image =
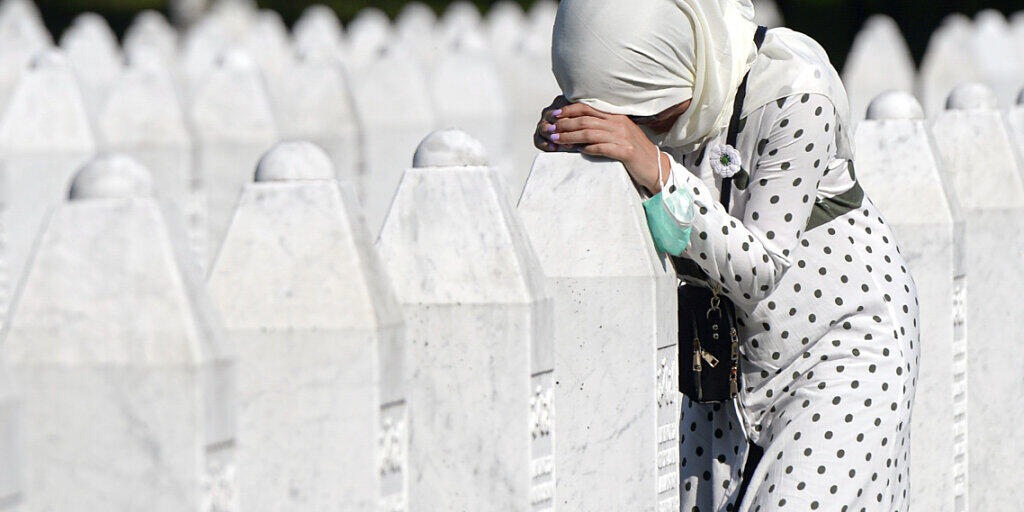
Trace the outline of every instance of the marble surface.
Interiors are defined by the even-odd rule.
[[[499,511],[550,510],[559,499],[551,485],[557,470],[552,456],[557,432],[551,394],[553,361],[552,344],[552,305],[535,255],[494,169],[480,166],[412,168],[405,173],[377,245],[403,309],[408,330],[407,377],[410,426],[409,510],[488,510]]]
[[[553,293],[555,308],[555,376],[554,400],[558,421],[558,439],[555,450],[558,476],[555,490],[559,507],[571,510],[679,510],[678,429],[680,398],[675,377],[677,364],[676,278],[669,262],[658,255],[654,249],[639,196],[621,164],[570,154],[542,154],[536,160],[518,209]]]
[[[167,67],[172,67],[176,65],[176,55],[178,40],[178,36],[165,16],[159,11],[148,9],[137,14],[125,31],[122,43],[124,53],[130,58],[141,50],[145,52],[155,52]]]
[[[427,82],[439,127],[463,130],[481,142],[490,157],[491,165],[498,169],[513,202],[517,199],[525,178],[526,169],[520,169],[518,176],[514,177],[509,148],[511,140],[510,125],[511,111],[506,90],[509,84],[504,83],[497,63],[489,53],[486,42],[475,24],[472,30],[464,30],[447,46],[441,46],[438,60],[429,75]],[[531,108],[535,118],[539,109],[550,102],[551,98]],[[532,130],[519,137],[532,141]],[[451,24],[466,23],[470,21],[458,21],[449,17]]]
[[[300,139],[312,141],[323,147],[331,157],[338,179],[356,184],[362,157],[359,145],[360,132],[350,94],[348,80],[340,63],[313,59],[303,59],[296,62],[284,73],[282,93],[275,98],[282,135],[289,139]]]
[[[852,116],[858,121],[864,118],[868,104],[879,94],[891,90],[910,92],[914,91],[916,76],[916,67],[909,49],[899,27],[893,19],[884,15],[875,15],[868,19],[855,38],[843,69],[842,79],[850,99]]]
[[[74,172],[94,151],[95,145],[84,103],[67,60],[55,51],[40,55],[23,75],[0,122],[0,316],[5,319],[9,297],[22,275],[28,255],[48,209],[57,204],[65,197],[67,186]]]
[[[21,472],[22,461],[21,452],[21,430],[20,405],[13,391],[13,387],[1,360],[0,363],[0,511],[9,512],[16,512],[22,503]]]
[[[968,476],[966,464],[967,450],[966,436],[967,418],[966,370],[967,344],[963,295],[973,276],[964,261],[964,218],[950,176],[941,172],[939,158],[922,116],[915,119],[879,119],[864,121],[858,125],[856,136],[857,153],[856,166],[858,180],[893,230],[917,286],[921,314],[921,360],[912,420],[911,475],[911,508],[947,512],[966,511]],[[891,114],[900,114],[904,109],[890,109]],[[906,97],[911,103],[921,112],[912,97]]]
[[[1017,104],[1009,109],[1006,116],[1014,142],[1021,163],[1020,168],[1024,174],[1024,89]],[[1024,28],[1024,22],[1021,22],[1022,28]],[[1024,29],[1021,33],[1024,34]]]
[[[75,200],[61,205],[51,216],[36,247],[0,350],[11,371],[23,404],[25,452],[25,505],[28,510],[74,511],[79,510],[138,511],[233,510],[233,465],[234,421],[231,366],[220,323],[190,262],[180,230],[170,226],[153,199],[142,197]]]
[[[241,511],[345,510],[350,511],[404,510],[408,427],[403,376],[405,333],[400,308],[383,272],[350,188],[329,179],[264,181],[246,186],[207,286],[238,354],[238,485]],[[268,162],[261,163],[261,173],[275,175]]]
[[[190,109],[190,121],[196,137],[195,176],[199,197],[199,224],[204,226],[202,238],[197,241],[197,252],[203,255],[200,261],[204,271],[208,270],[220,247],[242,188],[252,180],[253,172],[259,159],[278,139],[278,129],[269,97],[257,67],[243,51],[230,50],[223,53],[216,66],[196,93]]]
[[[938,28],[933,31],[919,69],[918,84],[918,93],[927,116],[931,118],[943,111],[949,94],[957,84],[967,81],[981,80],[981,71],[971,52],[972,44],[971,39],[973,30],[971,20],[962,14],[957,13],[946,17]]]
[[[8,0],[0,4],[0,106],[6,105],[26,66],[37,53],[53,46],[52,37],[44,24],[38,8],[30,0]]]
[[[353,100],[360,123],[363,166],[357,182],[357,189],[371,235],[379,234],[405,169],[410,166],[414,152],[421,139],[435,127],[435,121],[431,101],[423,85],[424,79],[415,59],[395,44],[380,59],[361,67],[350,70]]]
[[[994,458],[1024,457],[1024,444],[1006,442],[1006,433],[1014,431],[1024,420],[1024,409],[1005,406],[1016,401],[1024,374],[1024,359],[1013,341],[1024,336],[1024,321],[1020,316],[1018,295],[1024,286],[1024,275],[1020,271],[1024,249],[1024,188],[1009,134],[999,111],[987,109],[945,111],[931,125],[942,165],[964,209],[965,227],[965,264],[969,281],[964,292],[967,323],[967,433],[969,460],[969,507],[973,510],[999,510],[1024,501],[1024,491],[1015,477],[1008,475],[990,462]]]
[[[94,13],[84,13],[77,16],[60,37],[60,47],[66,54],[78,79],[87,107],[94,116],[99,109],[111,86],[119,78],[123,65],[123,58],[117,37],[102,16]]]
[[[323,5],[311,5],[304,10],[292,29],[292,41],[297,53],[305,59],[310,60],[324,60],[329,62],[333,61],[345,53],[344,32],[341,23],[333,9]]]

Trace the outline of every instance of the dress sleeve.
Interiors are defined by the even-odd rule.
[[[691,242],[685,253],[711,278],[720,281],[725,293],[738,304],[753,305],[770,295],[792,262],[790,255],[797,244],[811,214],[820,181],[835,150],[836,112],[830,101],[822,95],[796,95],[788,98],[771,121],[765,120],[756,149],[756,157],[744,196],[745,202],[741,218],[732,217],[719,203],[717,192],[709,189],[701,180],[673,160],[673,175],[692,188],[698,212],[694,220]]]

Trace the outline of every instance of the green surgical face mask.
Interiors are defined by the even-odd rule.
[[[692,227],[692,223],[695,213],[693,197],[687,190],[661,182],[662,188],[661,192],[644,202],[645,211],[651,233],[657,250],[675,256],[681,256],[689,244]],[[659,181],[662,177],[661,162],[661,155],[659,151]]]

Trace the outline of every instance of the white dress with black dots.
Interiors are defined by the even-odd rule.
[[[741,329],[741,365],[743,384],[737,404],[709,405],[683,400],[680,431],[682,511],[904,511],[908,510],[910,416],[918,370],[919,344],[917,289],[889,227],[858,185],[852,161],[836,158],[837,118],[834,106],[826,96],[803,94],[781,99],[753,112],[743,121],[737,144],[745,169],[735,176],[730,211],[726,213],[718,200],[717,181],[701,151],[672,157],[676,184],[691,188],[699,210],[685,258],[695,262],[707,279],[718,280],[736,305]],[[742,504],[736,502],[748,450],[747,438],[765,450],[752,476]],[[707,145],[724,142],[724,135]]]

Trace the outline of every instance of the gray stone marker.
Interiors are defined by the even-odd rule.
[[[90,113],[95,116],[114,82],[120,76],[124,60],[115,34],[102,16],[94,13],[85,13],[76,17],[72,24],[62,35],[60,44],[74,70]]]
[[[383,56],[361,67],[350,70],[353,101],[360,122],[363,166],[358,182],[359,196],[371,235],[379,233],[403,173],[408,168],[418,144],[434,126],[434,114],[421,72],[412,56],[396,43],[389,46]]]
[[[851,112],[857,120],[863,119],[869,104],[879,94],[891,90],[910,92],[914,91],[916,76],[915,64],[909,49],[899,27],[893,19],[884,15],[875,15],[868,19],[854,41],[845,64],[842,78],[851,102]]]
[[[44,25],[41,15],[35,5],[30,0],[3,0],[0,4],[0,110],[6,104],[22,73],[32,58],[42,51],[53,46],[52,37]]]
[[[206,255],[200,262],[205,271],[215,257],[229,223],[240,192],[251,179],[252,173],[261,155],[277,141],[278,133],[269,97],[258,69],[246,53],[238,50],[228,50],[220,57],[216,66],[196,93],[190,109],[191,125],[195,131],[197,179],[201,200],[202,224],[206,226],[204,240],[199,240],[200,253]]]
[[[349,83],[340,60],[310,59],[300,58],[284,75],[282,94],[275,98],[277,117],[283,137],[289,139],[308,140],[316,143],[326,150],[330,156],[338,179],[357,184],[360,163],[359,128],[351,96]]]
[[[873,202],[879,207],[894,230],[917,286],[920,304],[922,353],[912,422],[911,473],[911,508],[915,510],[958,512],[966,510],[967,475],[967,345],[964,300],[967,285],[964,261],[964,217],[950,175],[943,173],[920,104],[907,92],[889,92],[879,96],[867,107],[868,118],[857,127],[857,176]]]
[[[31,247],[47,210],[63,200],[68,182],[75,171],[94,153],[95,145],[85,106],[70,66],[62,55],[54,50],[38,55],[23,75],[0,122],[0,238],[0,312],[5,318],[10,292],[19,280]]]
[[[17,512],[23,500],[21,476],[22,459],[21,454],[21,417],[20,404],[15,397],[12,383],[8,377],[3,361],[0,359],[0,511],[7,512]]]
[[[556,457],[559,477],[555,488],[559,507],[569,510],[679,510],[679,452],[678,435],[680,396],[677,390],[677,279],[670,263],[655,252],[638,193],[621,164],[569,154],[542,154],[537,158],[518,208],[554,296],[556,383],[554,397],[558,418]]]
[[[943,166],[965,211],[965,266],[970,273],[970,283],[965,292],[966,316],[970,322],[967,356],[967,431],[970,484],[968,491],[970,510],[1009,510],[1024,502],[1024,491],[1018,479],[992,464],[993,460],[1015,460],[1024,457],[1024,444],[1007,440],[1008,432],[1015,432],[1024,421],[1024,409],[1007,405],[1017,403],[1024,376],[1024,354],[1017,349],[1017,341],[1024,338],[1024,319],[1020,316],[1019,295],[1024,286],[1024,275],[1020,270],[1024,255],[1024,187],[1009,135],[1000,113],[995,107],[997,101],[991,90],[981,84],[965,84],[954,90],[949,99],[949,110],[938,116],[931,125]]]
[[[403,178],[377,245],[404,310],[408,330],[407,377],[410,425],[409,508],[415,511],[456,510],[535,511],[552,509],[561,498],[554,495],[554,444],[552,306],[538,262],[494,169],[487,166],[482,146],[461,131],[447,130],[430,134],[417,149],[414,165]]]
[[[350,185],[336,182],[330,160],[322,149],[309,142],[281,143],[261,159],[254,184],[247,185],[207,285],[238,355],[238,482],[240,510],[263,511],[345,510],[350,511],[404,510],[407,440],[408,433],[403,376],[404,329],[401,312],[363,222]]]
[[[179,234],[150,196],[151,182],[145,170],[129,158],[117,156],[95,160],[78,174],[70,188],[70,201],[56,208],[42,231],[0,347],[22,399],[25,425],[25,501],[27,510],[70,511],[120,511],[143,510],[158,512],[233,510],[233,456],[234,424],[232,366],[223,344],[221,328]]]

